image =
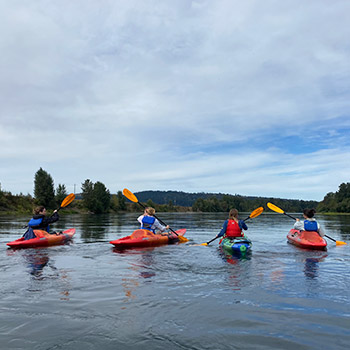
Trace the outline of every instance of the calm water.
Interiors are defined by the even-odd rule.
[[[38,249],[15,250],[7,249],[6,243],[19,237],[28,218],[22,217],[0,218],[0,349],[232,349],[348,349],[350,344],[350,245],[338,246],[328,240],[328,250],[324,252],[303,250],[286,243],[286,235],[294,221],[278,214],[266,214],[247,222],[249,229],[247,233],[253,242],[253,253],[244,260],[223,255],[216,240],[209,246],[195,246],[214,238],[227,214],[158,214],[162,219],[174,228],[187,227],[188,243],[121,252],[116,251],[109,241],[129,234],[138,227],[135,214],[100,216],[70,216],[62,214],[62,218],[53,228],[60,229],[75,227],[77,232],[73,242],[69,245]],[[350,216],[319,217],[317,217],[330,236],[350,243]]]

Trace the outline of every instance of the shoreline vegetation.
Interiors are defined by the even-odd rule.
[[[227,212],[234,207],[241,212],[249,212],[261,206],[266,207],[266,202],[271,202],[289,212],[300,213],[306,208],[315,208],[317,212],[329,215],[339,214],[344,215],[350,215],[350,183],[342,183],[336,193],[329,192],[321,202],[290,199],[234,195],[219,193],[190,193],[178,191],[145,191],[135,192],[140,202],[147,206],[154,207],[157,212]],[[41,168],[35,173],[34,188],[34,197],[30,194],[22,194],[14,195],[10,192],[4,191],[0,188],[0,215],[12,215],[21,214],[31,215],[34,207],[38,205],[43,205],[49,210],[55,210],[68,194],[64,184],[60,184],[54,190],[54,183],[50,174]],[[65,209],[65,213],[78,214],[98,214],[109,213],[140,212],[138,204],[131,202],[123,196],[122,191],[119,191],[115,194],[111,194],[104,184],[100,182],[93,183],[89,178],[82,183],[81,192],[76,194],[76,200]]]

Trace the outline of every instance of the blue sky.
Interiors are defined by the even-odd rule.
[[[335,192],[341,183],[350,181],[349,107],[350,55],[348,14],[350,10],[349,1],[230,0],[126,1],[38,1],[0,1],[0,51],[0,106],[0,181],[2,189],[16,193],[33,193],[34,173],[41,167],[50,173],[56,185],[65,184],[69,192],[79,189],[85,179],[103,182],[112,193],[126,187],[135,192],[143,190],[174,190],[192,192],[220,192],[234,194],[320,200],[329,192]]]

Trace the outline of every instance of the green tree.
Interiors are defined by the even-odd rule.
[[[91,179],[86,179],[82,185],[81,189],[82,191],[82,197],[84,205],[88,210],[93,211],[94,205],[95,207],[94,202],[93,194],[94,184],[89,180]]]
[[[56,187],[56,192],[55,199],[57,204],[63,203],[61,202],[68,196],[66,188],[64,184],[59,184],[57,188]]]
[[[55,198],[54,183],[51,175],[41,168],[35,173],[34,186],[34,196],[37,204],[43,205],[47,208],[53,208],[55,205]]]
[[[110,193],[103,183],[97,181],[94,185],[88,178],[82,185],[82,194],[84,205],[88,210],[97,214],[105,213],[109,210],[111,198]]]
[[[94,185],[93,194],[95,201],[95,207],[93,211],[98,214],[107,212],[109,210],[110,206],[110,193],[103,183],[97,181]]]
[[[148,199],[147,203],[146,201],[146,206],[149,207],[155,208],[156,206],[154,202],[150,199]]]
[[[127,210],[127,206],[125,200],[125,198],[120,190],[119,192],[118,190],[117,195],[113,195],[113,197],[111,201],[112,202],[111,205],[113,210],[118,211],[123,211]]]

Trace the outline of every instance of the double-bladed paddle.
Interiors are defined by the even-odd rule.
[[[132,192],[125,188],[123,191],[123,195],[131,201],[137,203],[145,209],[147,207],[140,202],[139,202],[137,198]],[[180,242],[187,242],[188,240],[186,237],[180,236],[171,228],[169,226],[169,230],[173,232],[178,238]],[[155,215],[153,215],[162,225],[167,226],[166,224]]]
[[[267,203],[268,208],[275,212],[283,214],[295,220],[297,220],[297,219],[290,215],[286,213],[280,208],[273,204],[269,202],[270,203]],[[327,235],[323,235],[337,244],[335,245],[346,245],[347,243],[342,241],[338,241],[331,237]]]
[[[252,212],[251,213],[247,218],[243,220],[244,222],[251,218],[254,218],[260,215],[264,210],[264,208],[262,207],[260,207],[256,209]],[[217,236],[215,237],[209,241],[205,243],[199,244],[205,246],[210,244],[212,242],[218,238],[220,238]]]

